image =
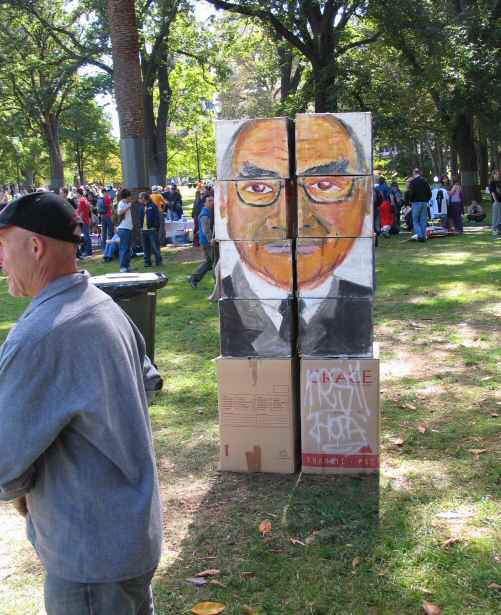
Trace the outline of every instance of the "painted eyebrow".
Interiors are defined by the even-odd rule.
[[[267,169],[261,168],[249,163],[245,163],[240,172],[238,176],[245,178],[260,178],[269,177],[278,178],[280,177],[278,173]]]
[[[334,161],[328,164],[311,167],[302,172],[302,175],[324,175],[341,174],[345,174],[349,165],[349,161],[345,159],[342,160]]]

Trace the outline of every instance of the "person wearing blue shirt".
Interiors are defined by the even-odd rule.
[[[213,235],[213,218],[214,198],[212,194],[207,194],[204,198],[202,209],[198,217],[199,226],[198,231],[199,241],[204,253],[205,259],[199,266],[189,279],[192,288],[195,288],[209,270],[211,270],[213,265],[212,243]]]
[[[161,388],[161,378],[147,356],[143,336],[114,300],[90,282],[89,274],[76,269],[75,248],[81,233],[72,206],[53,193],[33,194],[20,198],[0,212],[0,262],[11,296],[33,299],[0,347],[0,500],[11,501],[18,512],[26,518],[27,535],[46,571],[44,590],[47,615],[154,615],[150,583],[160,559],[163,527],[159,485],[148,408],[149,393]]]

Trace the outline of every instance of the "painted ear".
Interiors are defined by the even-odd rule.
[[[225,220],[227,216],[228,187],[228,182],[218,182],[219,186],[216,186],[215,195],[215,209],[219,209],[220,217]]]

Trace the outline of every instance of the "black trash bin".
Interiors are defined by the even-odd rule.
[[[91,277],[90,281],[114,299],[117,304],[125,311],[142,333],[145,340],[147,353],[150,359],[154,362],[155,340],[156,296],[157,290],[165,286],[168,280],[167,276],[162,273],[114,273]]]

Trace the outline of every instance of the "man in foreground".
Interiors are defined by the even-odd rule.
[[[145,341],[124,313],[109,297],[89,283],[89,274],[75,270],[75,246],[81,237],[73,208],[61,198],[51,193],[32,193],[13,202],[0,213],[0,261],[11,295],[34,298],[0,348],[0,500],[12,500],[18,511],[26,517],[28,536],[46,569],[45,602],[48,615],[150,615],[154,612],[150,583],[160,557],[162,524],[158,482],[147,405],[147,391],[158,388],[160,377],[145,354]]]

